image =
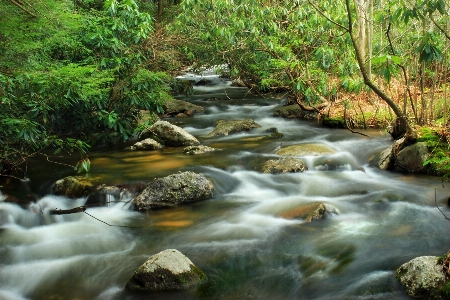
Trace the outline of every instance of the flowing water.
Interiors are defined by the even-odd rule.
[[[145,181],[184,170],[206,173],[215,183],[215,195],[212,199],[176,208],[150,211],[143,213],[130,210],[128,204],[122,202],[86,210],[91,215],[110,224],[130,227],[109,226],[85,214],[57,216],[47,214],[50,209],[66,209],[83,205],[85,198],[73,200],[50,194],[51,184],[57,179],[72,174],[59,165],[29,166],[30,180],[14,187],[24,193],[36,193],[41,195],[38,200],[24,207],[0,200],[0,299],[358,299],[409,299],[395,278],[395,269],[412,258],[423,255],[440,255],[450,249],[450,224],[435,207],[435,198],[445,213],[450,214],[444,203],[449,191],[437,178],[381,171],[368,166],[369,158],[387,147],[392,141],[380,131],[372,131],[369,138],[346,131],[321,128],[312,122],[274,118],[271,113],[283,101],[248,94],[245,89],[232,87],[214,77],[215,84],[199,87],[189,101],[205,107],[205,113],[189,118],[169,119],[199,138],[203,144],[224,150],[196,156],[183,155],[181,148],[171,148],[150,152],[129,152],[118,149],[107,149],[91,153],[92,172],[88,176],[99,183],[115,184]],[[127,291],[124,286],[133,273],[149,256],[168,248],[179,249],[207,274],[208,282],[199,289],[181,292],[141,294]],[[320,162],[323,157],[304,157],[309,168],[308,172],[274,175],[260,173],[260,165],[274,156],[278,148],[299,143],[323,143],[337,150],[331,157],[348,163],[332,170]],[[208,139],[202,137],[213,129],[216,119],[252,118],[263,126],[250,132]],[[307,223],[297,215],[309,204],[321,202],[334,208],[334,213],[328,214],[326,219]],[[284,137],[267,137],[275,127]],[[365,172],[354,167],[363,166]]]

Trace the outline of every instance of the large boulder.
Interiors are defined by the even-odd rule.
[[[276,152],[277,155],[284,156],[317,156],[325,154],[331,154],[336,153],[336,150],[335,150],[328,146],[323,144],[296,144],[298,145],[293,145],[282,148]]]
[[[86,196],[90,194],[94,189],[94,185],[89,181],[81,177],[70,176],[56,181],[53,190],[56,195],[63,195],[70,198],[78,198]]]
[[[434,299],[444,299],[442,296],[442,288],[444,287],[446,279],[441,264],[438,264],[438,257],[432,256],[421,256],[423,257],[418,257],[400,266],[396,272],[396,276],[400,281],[410,296],[416,299],[425,299],[429,300]]]
[[[188,171],[186,172],[182,172],[153,180],[147,186],[138,196],[134,198],[133,203],[137,210],[144,210],[156,208],[169,207],[205,199],[210,198],[214,188],[212,182],[202,174],[198,174]]]
[[[148,138],[156,137],[161,141],[167,146],[180,147],[199,145],[200,143],[196,138],[181,128],[170,123],[166,121],[158,121],[150,127],[142,132],[139,138],[141,140]]]
[[[241,120],[219,120],[216,122],[216,126],[213,131],[206,135],[206,137],[222,136],[226,136],[232,133],[240,132],[244,131],[248,131],[254,128],[258,128],[262,126],[258,124],[253,120],[251,119],[243,119]]]
[[[396,159],[395,169],[403,171],[418,173],[427,173],[429,166],[424,166],[424,162],[429,158],[430,153],[427,146],[427,142],[419,142],[414,144],[413,144],[404,148],[398,152]]]
[[[206,280],[206,275],[185,256],[177,250],[173,249],[168,249],[150,257],[146,262],[137,269],[132,277],[126,285],[126,288],[138,291],[159,291],[182,290],[197,286]]]
[[[263,165],[262,169],[264,173],[278,174],[285,173],[305,172],[308,168],[303,160],[298,158],[288,157],[284,157],[282,158],[269,160]]]
[[[164,111],[164,115],[175,116],[190,116],[196,113],[199,113],[204,112],[204,108],[200,106],[181,100],[171,99],[173,100],[167,100],[163,106]]]
[[[316,112],[305,111],[301,109],[299,105],[295,104],[291,105],[282,106],[274,110],[273,115],[275,117],[280,117],[293,119],[294,118],[312,120],[317,120],[318,118],[318,113]]]
[[[137,151],[156,150],[162,149],[163,147],[161,144],[153,139],[149,138],[147,138],[143,140],[135,143],[135,144],[127,148],[126,149],[126,150]]]

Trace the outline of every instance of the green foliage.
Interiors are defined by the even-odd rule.
[[[153,31],[151,15],[140,11],[136,2],[132,0],[122,1],[108,0],[102,2],[103,10],[98,7],[99,1],[74,1],[78,4],[93,7],[99,10],[71,11],[72,1],[65,1],[60,5],[46,2],[37,8],[55,8],[53,16],[26,20],[19,14],[11,13],[6,22],[1,24],[0,47],[8,50],[0,54],[0,60],[8,62],[0,65],[0,104],[0,129],[4,132],[0,141],[0,174],[13,171],[31,155],[47,147],[54,147],[57,152],[78,150],[82,155],[89,148],[88,144],[113,143],[126,140],[134,134],[142,110],[161,113],[164,101],[171,98],[168,85],[172,79],[164,72],[153,72],[145,68],[148,52],[144,42]],[[84,159],[77,167],[78,171],[88,172],[91,164]],[[10,13],[11,7],[0,4]]]
[[[450,147],[449,142],[450,134],[445,130],[438,132],[432,129],[424,127],[419,132],[420,136],[418,139],[418,141],[426,142],[428,147],[431,151],[431,155],[424,163],[424,165],[430,165],[436,175],[440,175],[445,181],[450,175]]]

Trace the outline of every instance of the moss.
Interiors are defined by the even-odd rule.
[[[323,123],[322,123],[325,127],[334,128],[347,128],[345,124],[344,119],[341,117],[324,117],[323,119]]]

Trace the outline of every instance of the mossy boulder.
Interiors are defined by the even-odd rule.
[[[206,275],[196,266],[192,263],[190,259],[177,250],[173,249],[168,249],[150,257],[146,262],[137,269],[126,285],[126,288],[137,291],[165,291],[182,290],[194,287],[202,283],[206,280]]]
[[[198,174],[193,172],[188,171],[186,172],[182,172],[164,177],[155,179],[149,183],[145,189],[140,194],[134,198],[133,203],[136,210],[143,210],[166,207],[170,207],[191,202],[207,199],[211,197],[214,187],[211,180],[207,178],[202,174]]]
[[[222,149],[218,149],[202,145],[197,145],[199,146],[189,146],[183,149],[183,152],[188,155],[194,155],[203,154],[216,151],[220,151]]]
[[[196,113],[200,113],[204,112],[204,108],[186,101],[181,100],[171,99],[172,100],[167,100],[163,106],[164,111],[164,115],[173,116],[190,116]]]
[[[274,110],[273,115],[275,117],[280,117],[292,119],[294,118],[312,120],[317,120],[318,116],[317,112],[313,112],[307,111],[302,110],[299,105],[295,104],[290,105],[282,106]]]
[[[262,169],[264,173],[278,174],[285,173],[305,172],[308,168],[303,160],[298,158],[288,157],[284,157],[282,158],[269,160],[263,165]]]
[[[70,198],[78,198],[86,196],[90,194],[94,190],[94,186],[91,182],[86,179],[82,177],[69,176],[59,180],[55,182],[53,190],[56,195],[63,195]]]
[[[126,150],[137,151],[158,150],[163,148],[163,146],[161,144],[153,139],[149,138],[147,138],[143,140],[135,143],[135,144],[127,148],[126,149]]]
[[[216,122],[216,126],[213,131],[206,135],[206,137],[225,136],[226,136],[232,133],[240,132],[244,131],[248,131],[254,128],[258,128],[262,126],[258,124],[253,120],[251,119],[243,119],[241,120],[219,120]]]
[[[181,128],[166,121],[158,121],[149,128],[145,130],[140,134],[139,139],[142,140],[149,138],[152,138],[162,143],[167,146],[178,147],[188,146],[199,145],[200,143],[196,138]]]
[[[396,276],[400,281],[407,291],[408,295],[416,299],[432,300],[433,299],[449,299],[448,297],[444,297],[443,289],[445,288],[446,277],[441,264],[438,264],[438,257],[434,256],[421,256],[423,257],[418,257],[400,266],[396,272]]]
[[[284,156],[316,156],[326,154],[331,154],[336,153],[336,150],[335,150],[328,146],[323,144],[295,144],[297,145],[293,145],[282,148],[276,152],[277,155]]]
[[[429,166],[426,165],[424,166],[425,161],[429,158],[430,154],[426,142],[419,142],[408,146],[399,151],[396,157],[395,169],[402,171],[406,171],[416,173],[427,173],[429,170]]]

